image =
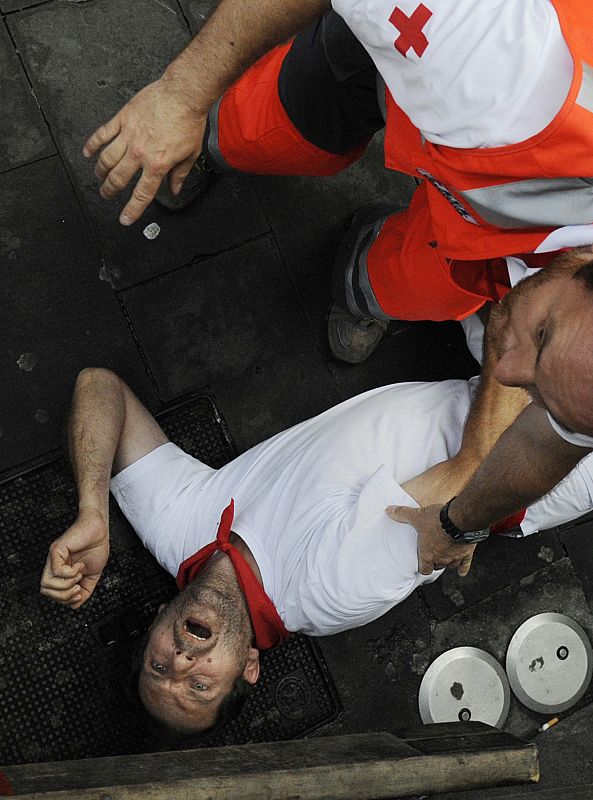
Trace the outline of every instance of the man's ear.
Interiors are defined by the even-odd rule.
[[[258,680],[260,672],[259,651],[253,647],[249,647],[247,663],[243,672],[243,677],[249,684],[254,685]]]

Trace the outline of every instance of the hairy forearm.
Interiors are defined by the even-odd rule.
[[[452,497],[459,494],[488,455],[501,435],[516,419],[529,402],[528,394],[522,389],[504,386],[498,382],[494,374],[494,367],[496,363],[495,344],[496,325],[488,324],[484,338],[484,356],[479,386],[465,422],[461,445],[458,454],[448,460],[434,465],[423,473],[407,481],[402,487],[422,506],[438,503],[442,505]]]
[[[462,530],[474,530],[484,528],[527,506],[549,491],[589,452],[566,442],[551,429],[544,410],[531,403],[520,415],[515,422],[500,438],[467,485],[450,506],[449,514],[454,523]]]
[[[276,45],[286,40],[319,17],[330,8],[330,0],[221,0],[217,8],[198,34],[178,57],[169,65],[163,77],[164,81],[174,81],[185,93],[196,113],[205,112],[244,71],[262,55]]]
[[[522,389],[503,385],[495,378],[494,370],[498,360],[497,351],[501,325],[504,321],[501,316],[499,307],[491,305],[483,309],[482,318],[485,325],[483,357],[479,386],[465,424],[459,458],[465,460],[471,470],[469,477],[488,455],[503,432],[509,427],[528,404],[529,400],[528,394]]]
[[[80,373],[76,383],[68,425],[68,446],[78,492],[80,509],[91,509],[99,513],[106,524],[108,517],[108,503],[111,469],[125,420],[125,406],[119,377],[107,370],[89,369]]]

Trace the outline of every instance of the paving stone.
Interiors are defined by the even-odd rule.
[[[278,243],[281,252],[293,277],[297,290],[321,344],[325,347],[325,316],[327,312],[331,278],[336,251],[354,211],[363,206],[381,203],[407,204],[413,192],[414,182],[410,177],[383,168],[382,135],[376,135],[362,159],[339,174],[331,177],[280,177],[260,176],[254,177],[254,185]]]
[[[85,140],[99,125],[105,122],[144,85],[160,76],[164,68],[189,39],[186,23],[173,0],[141,0],[125,5],[116,0],[91,0],[85,3],[53,3],[40,6],[10,17],[9,24],[21,52],[34,87],[73,180],[85,206],[104,258],[106,275],[119,289],[191,261],[195,256],[214,253],[261,234],[269,229],[247,177],[221,182],[210,190],[206,200],[196,202],[189,210],[175,214],[153,204],[138,223],[127,229],[117,222],[125,197],[110,203],[101,199],[93,173],[94,163],[83,158],[81,152]],[[142,232],[155,222],[161,230],[156,238],[148,239]]]
[[[567,784],[566,771],[568,765],[570,769],[570,786],[593,781],[593,704],[589,704],[573,713],[569,711],[560,715],[561,723],[535,739],[540,755],[540,760],[543,765],[542,774],[546,787],[559,786],[559,795]]]
[[[164,400],[169,400],[207,385],[212,386],[220,408],[241,451],[267,437],[336,403],[338,399],[334,384],[319,354],[272,238],[268,236],[210,259],[201,261],[122,292],[121,297]]]
[[[564,549],[553,532],[543,532],[521,539],[508,538],[501,536],[492,536],[477,547],[469,574],[464,578],[451,571],[445,571],[440,579],[432,584],[423,586],[420,590],[436,619],[445,619],[465,608],[472,606],[499,590],[519,583],[522,578],[545,568],[551,563],[566,556]]]
[[[3,313],[0,323],[0,372],[5,390],[0,401],[0,472],[60,446],[63,428],[75,375],[84,366],[108,366],[120,372],[148,403],[154,402],[154,393],[116,297],[108,285],[99,279],[100,261],[78,203],[58,158],[51,157],[0,176],[0,264],[0,294],[3,299]]]
[[[423,673],[436,657],[450,648],[461,646],[471,646],[486,650],[504,666],[507,648],[513,634],[522,623],[535,614],[553,612],[565,614],[580,624],[593,642],[593,619],[580,583],[568,558],[562,558],[544,569],[521,579],[518,583],[492,595],[486,599],[435,625],[431,646],[422,656],[423,663],[418,665]],[[547,717],[528,710],[512,696],[510,712],[504,730],[530,739]]]
[[[35,5],[40,1],[38,0],[0,0],[0,11],[3,13],[7,13],[19,10],[24,9],[30,6]]]
[[[589,514],[586,520],[572,527],[558,528],[558,536],[572,562],[575,571],[583,585],[585,594],[591,608],[593,609],[593,522]]]
[[[192,35],[196,34],[214,9],[219,4],[214,0],[178,0],[185,16],[189,23]]]
[[[325,730],[328,735],[362,732],[368,730],[382,730],[394,732],[421,724],[417,703],[417,694],[422,672],[418,673],[417,662],[424,664],[422,654],[431,646],[431,619],[418,593],[414,594],[379,619],[361,628],[319,639],[323,655],[335,681],[345,709],[340,718]]]
[[[327,342],[326,317],[331,300],[331,278],[336,251],[353,212],[363,206],[388,203],[407,205],[416,185],[410,177],[386,169],[383,165],[382,135],[377,135],[371,143],[363,159],[338,175],[328,178],[294,177],[255,177],[254,183],[286,264],[292,275],[300,298],[328,364],[344,398],[387,383],[409,380],[436,380],[454,377],[469,377],[479,369],[467,351],[459,325],[392,322],[389,331],[372,356],[365,364],[354,366],[337,363],[331,356]]]
[[[2,144],[0,151],[0,173],[54,153],[55,148],[42,115],[31,92],[27,79],[9,36],[4,26],[0,23],[0,104],[2,111],[0,118],[0,140]]]

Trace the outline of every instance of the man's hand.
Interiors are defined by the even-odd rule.
[[[142,169],[142,174],[120,216],[120,224],[129,225],[138,220],[154,198],[164,177],[169,173],[169,185],[172,193],[177,194],[201,151],[208,109],[198,110],[177,80],[163,77],[145,87],[126,104],[111,120],[96,130],[84,145],[83,155],[90,158],[103,148],[96,165],[95,174],[101,182],[100,193],[104,199],[113,199],[128,185],[137,171]]]
[[[395,521],[412,525],[418,531],[418,554],[419,572],[426,575],[432,573],[436,569],[441,569],[445,567],[456,569],[460,576],[468,575],[471,565],[475,544],[458,544],[442,529],[439,518],[440,504],[417,509],[401,506],[391,506],[386,509],[388,516]]]
[[[73,609],[77,609],[91,597],[108,559],[109,551],[109,536],[107,523],[95,509],[83,508],[72,526],[50,546],[48,555],[41,579],[40,593]]]

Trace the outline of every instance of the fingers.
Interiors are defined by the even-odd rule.
[[[62,565],[60,568],[60,573],[74,573],[69,575],[59,574],[55,574],[52,567],[51,557],[49,555],[41,578],[40,591],[41,594],[63,604],[69,605],[77,602],[81,600],[82,594],[80,583],[83,578],[82,569],[83,565],[79,563],[72,567],[68,565]]]
[[[166,171],[150,172],[146,169],[144,169],[141,177],[137,183],[128,202],[121,213],[119,220],[122,225],[130,225],[139,219],[156,195]]]
[[[402,506],[388,506],[385,511],[391,519],[395,521],[415,525],[415,517],[418,515],[419,509]]]
[[[118,137],[108,146],[102,151],[97,161],[95,168],[95,175],[100,181],[104,181],[108,173],[117,166],[126,154],[128,148],[124,137]]]
[[[169,189],[173,195],[177,195],[181,190],[183,183],[191,170],[196,160],[196,159],[193,155],[176,165],[169,173]]]
[[[105,173],[105,176],[99,190],[100,196],[107,200],[110,200],[116,197],[128,184],[139,169],[139,163],[131,158],[127,153],[110,171]]]
[[[70,605],[81,602],[82,596],[82,591],[79,585],[76,586],[69,589],[52,589],[44,587],[40,589],[41,594],[55,601],[65,605]]]
[[[72,566],[69,562],[70,560],[70,551],[67,545],[58,539],[50,546],[45,569],[51,568],[52,575],[63,578],[70,578],[79,572],[83,566],[82,562],[78,562]]]
[[[114,118],[96,130],[86,142],[83,148],[83,155],[88,158],[93,156],[100,148],[114,139],[120,133],[121,126],[118,114]]]
[[[443,566],[452,571],[456,571],[460,577],[465,577],[470,571],[474,553],[475,545],[471,545],[471,552],[467,553],[462,557],[452,560],[447,564]],[[435,565],[435,569],[437,569],[437,565]]]
[[[473,552],[460,561],[457,570],[459,576],[464,577],[468,574],[470,570],[473,557]]]
[[[55,541],[50,547],[40,584],[40,593],[56,601],[66,605],[72,605],[79,602],[82,597],[81,583],[83,579],[84,564],[80,561],[72,565],[68,563],[70,553],[67,546]]]

